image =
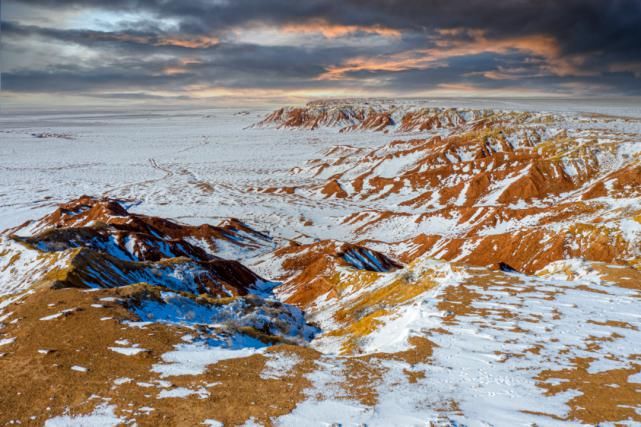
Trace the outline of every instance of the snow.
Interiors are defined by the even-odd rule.
[[[375,353],[379,352],[392,353],[407,350],[409,346],[408,340],[413,336],[422,336],[422,331],[438,327],[442,316],[441,312],[432,308],[444,286],[455,286],[465,279],[467,273],[454,271],[449,264],[427,261],[415,267],[417,271],[434,268],[437,272],[432,279],[438,284],[433,289],[422,294],[412,302],[397,309],[391,315],[381,318],[382,325],[369,335],[362,346],[363,350],[367,353]]]
[[[61,317],[68,313],[74,312],[77,309],[73,308],[70,308],[72,309],[66,309],[58,313],[42,317],[38,320],[44,321],[48,321],[56,319]]]
[[[373,238],[382,250],[395,247],[400,254],[418,249],[418,244],[397,243],[421,234],[444,236],[431,251],[431,256],[442,256],[449,238],[463,237],[497,207],[518,210],[580,199],[582,189],[542,200],[516,202],[505,208],[498,201],[506,190],[529,172],[527,168],[492,183],[491,190],[464,224],[460,216],[473,175],[485,170],[496,172],[497,164],[471,164],[472,152],[452,149],[432,164],[421,164],[421,172],[448,166],[458,172],[435,186],[396,179],[403,173],[413,169],[428,152],[411,151],[411,139],[449,134],[448,130],[404,134],[360,133],[338,134],[335,128],[309,132],[248,128],[260,111],[242,117],[227,108],[203,111],[158,111],[153,113],[11,114],[1,116],[4,155],[0,153],[0,228],[9,227],[51,211],[56,204],[86,194],[116,197],[137,201],[131,211],[177,219],[190,224],[213,223],[233,216],[260,230],[268,230],[274,239],[243,247],[220,241],[215,252],[220,256],[241,260],[267,278],[284,270],[269,252],[290,237],[306,243],[330,238],[347,242]],[[428,336],[435,345],[431,360],[411,365],[401,360],[381,360],[384,375],[371,383],[379,398],[372,407],[346,397],[336,382],[345,379],[345,358],[338,356],[342,338],[329,335],[338,326],[333,316],[339,308],[360,299],[366,291],[349,289],[340,300],[322,294],[306,315],[322,326],[322,333],[308,326],[300,309],[286,305],[274,314],[249,306],[243,297],[223,306],[198,304],[177,291],[196,292],[196,274],[170,270],[137,277],[175,290],[161,293],[160,301],[146,300],[132,310],[142,321],[123,324],[143,328],[153,321],[187,328],[194,335],[162,355],[151,371],[163,378],[198,375],[220,361],[261,355],[266,358],[261,380],[284,380],[301,362],[295,354],[269,350],[267,344],[223,326],[273,327],[276,334],[306,343],[323,353],[308,378],[312,384],[292,413],[274,420],[275,425],[343,425],[395,426],[435,424],[476,426],[507,425],[571,426],[577,423],[523,413],[532,408],[564,418],[576,390],[547,396],[534,380],[539,372],[573,367],[573,357],[591,357],[588,374],[633,367],[636,342],[641,342],[638,292],[604,281],[596,268],[582,259],[555,262],[535,276],[497,273],[430,260],[425,256],[412,266],[393,273],[382,273],[367,291],[381,289],[408,272],[419,275],[428,270],[435,287],[401,304],[387,307],[379,327],[358,341],[362,351],[371,355],[408,350],[412,336]],[[640,155],[639,123],[585,123],[571,111],[595,111],[641,115],[638,106],[618,107],[544,100],[425,101],[425,104],[478,106],[559,112],[565,121],[544,131],[543,140],[554,136],[565,126],[583,142],[597,136],[601,144],[616,143],[615,151],[594,155],[604,170],[614,169]],[[0,298],[0,309],[19,300],[21,294],[52,270],[66,266],[70,251],[40,253],[0,234],[0,253],[20,254],[17,258],[0,256]],[[613,197],[614,180],[605,180],[609,195],[584,202],[587,206],[605,205],[585,221],[604,215],[602,224],[638,249],[641,238],[638,196]],[[569,224],[545,225],[544,213],[518,219],[498,216],[495,225],[477,232],[480,237],[522,229],[542,227],[561,233]],[[47,425],[114,425],[127,421],[114,416],[114,406],[104,405],[84,416],[65,415],[47,420]],[[453,286],[475,294],[467,312],[450,321],[439,306]],[[157,398],[208,397],[206,388],[170,387],[153,381],[138,385],[161,388]],[[326,199],[319,191],[326,179],[334,175],[351,197]],[[123,339],[108,349],[128,357],[146,350]],[[563,171],[575,179],[585,172],[586,164],[564,158]],[[253,290],[264,303],[273,297],[275,282],[263,281]],[[348,254],[345,259],[358,268],[370,264],[382,271],[373,257]],[[602,342],[598,353],[585,348],[589,337],[608,337],[615,333],[622,338]],[[32,133],[71,134],[74,140],[33,138]],[[453,401],[461,408],[442,418],[437,406]],[[425,378],[412,384],[407,381],[404,371],[423,373]],[[445,187],[463,183],[462,190],[447,200]],[[589,321],[606,320],[633,325],[628,329]],[[135,253],[136,241],[128,240],[122,258]],[[402,204],[420,194],[427,196],[418,206]],[[507,135],[510,144],[520,147],[523,135]],[[39,318],[47,322],[62,317],[68,310]],[[262,191],[296,186],[296,193]],[[133,381],[126,376],[113,380],[114,387]],[[364,175],[362,194],[356,192],[355,180]],[[628,131],[628,143],[612,133]],[[474,247],[466,241],[459,259]],[[208,328],[207,340],[197,334],[200,328]],[[359,272],[339,270],[344,279]],[[0,345],[10,345],[16,338],[2,338]],[[539,354],[524,351],[535,346],[542,346]],[[252,237],[239,233],[238,239],[247,243]],[[203,425],[221,425],[217,420],[204,420]],[[208,244],[194,239],[189,242],[205,248]],[[75,365],[73,371],[88,372],[87,368]],[[489,143],[497,150],[502,149],[495,139]],[[641,382],[637,373],[627,381]],[[121,300],[106,296],[103,303]],[[400,139],[396,146],[386,145],[393,139]],[[553,377],[548,384],[563,381]]]
[[[130,356],[136,355],[142,352],[148,351],[146,349],[135,347],[109,347],[110,350],[123,355]]]
[[[152,372],[160,373],[162,377],[166,377],[186,375],[198,375],[204,373],[208,365],[214,364],[220,361],[237,358],[247,357],[263,352],[260,347],[255,347],[256,343],[240,342],[236,349],[209,346],[202,342],[198,342],[193,344],[180,344],[175,346],[174,350],[163,354],[161,357],[164,363],[155,364],[152,368]]]
[[[78,415],[74,416],[68,415],[64,415],[48,419],[45,423],[45,427],[110,427],[119,425],[127,420],[116,416],[114,410],[117,408],[113,405],[109,405],[103,404],[96,407],[92,413],[87,415]]]
[[[491,193],[486,196],[479,204],[479,206],[489,206],[496,205],[501,195],[513,184],[525,176],[526,176],[530,168],[530,165],[520,172],[520,173],[509,176],[502,180],[494,182],[492,185],[492,189]]]
[[[313,385],[307,390],[307,399],[297,405],[293,412],[278,419],[276,425],[295,425],[311,419],[313,423],[364,424],[369,426],[420,425],[427,420],[437,421],[444,414],[432,410],[446,402],[456,402],[461,411],[446,416],[447,425],[485,426],[490,425],[508,425],[573,426],[579,424],[522,412],[535,407],[562,418],[567,416],[569,400],[580,394],[576,389],[548,396],[537,384],[536,375],[541,372],[572,368],[576,357],[593,358],[588,373],[635,367],[636,343],[641,340],[638,292],[605,281],[591,263],[577,259],[555,262],[535,277],[514,273],[491,272],[483,268],[453,270],[450,264],[426,260],[413,267],[417,270],[431,268],[441,273],[435,275],[438,285],[408,303],[392,309],[390,314],[380,319],[382,325],[359,341],[365,353],[394,353],[407,349],[409,336],[428,336],[435,345],[430,359],[414,365],[395,360],[383,360],[385,372],[380,382],[373,384],[379,396],[375,407],[368,407],[344,397],[336,385],[344,374],[340,358],[322,357],[315,372],[308,375]],[[445,313],[438,308],[449,287],[463,287],[479,295],[470,304],[470,313],[457,315],[454,321],[444,322]],[[315,301],[320,307],[331,315],[337,304],[346,305],[352,297],[343,295],[340,301]],[[333,342],[320,335],[312,344],[327,354],[337,350]],[[613,340],[598,341],[603,348],[595,353],[585,345],[594,337],[614,337]],[[406,370],[422,372],[425,378],[409,384],[404,374]],[[334,326],[317,313],[316,318],[328,332]],[[613,325],[593,323],[592,320],[613,321]],[[631,375],[629,382],[640,381],[638,375]],[[539,352],[527,352],[523,350],[539,347]],[[618,324],[633,325],[623,328]],[[383,286],[377,282],[372,287]]]
[[[314,238],[350,239],[353,229],[335,226],[340,217],[377,206],[390,206],[390,200],[347,203],[335,200],[308,200],[247,191],[248,187],[260,188],[304,185],[310,182],[307,173],[291,174],[290,170],[320,157],[329,147],[345,145],[347,139],[352,150],[376,150],[394,138],[403,140],[439,134],[442,130],[409,135],[387,135],[377,132],[337,134],[335,129],[318,129],[310,139],[308,132],[248,128],[264,110],[253,110],[249,116],[236,115],[233,109],[138,112],[131,114],[116,111],[106,114],[91,111],[81,114],[7,114],[0,119],[7,136],[2,143],[11,156],[1,158],[0,185],[5,191],[0,196],[0,228],[12,226],[51,210],[54,203],[69,200],[82,194],[105,195],[138,200],[135,211],[176,218],[189,223],[214,222],[221,218],[236,217],[278,236],[292,237],[301,231]],[[566,113],[580,108],[560,101],[485,101],[457,100],[461,108],[492,107],[532,111],[538,108]],[[421,152],[403,153],[401,144],[396,152],[380,152],[379,156],[390,156],[380,166],[379,176],[393,178],[419,158]],[[74,135],[75,140],[56,140],[56,144],[31,136],[42,131]],[[454,106],[453,100],[412,100],[404,103],[401,109],[408,109],[413,101],[428,106]],[[596,111],[631,111],[620,106],[589,104]],[[638,144],[628,143],[621,154],[631,155],[638,151]],[[197,184],[204,182],[216,189],[213,193],[204,192]],[[361,170],[353,170],[342,181],[347,185]],[[223,246],[222,255],[237,258],[238,251],[230,252]],[[304,226],[301,217],[314,219],[314,225]],[[337,165],[327,169],[328,175],[344,169]],[[54,195],[52,200],[43,200],[42,194]],[[79,173],[91,179],[78,180]],[[345,156],[344,150],[332,155]],[[369,169],[382,160],[375,159]]]
[[[293,180],[288,171],[318,153],[320,146],[301,132],[287,132],[265,129],[246,129],[255,119],[256,115],[236,116],[233,109],[213,109],[206,111],[163,111],[130,115],[123,113],[110,114],[90,113],[79,115],[3,115],[0,122],[4,131],[3,147],[10,156],[0,157],[0,187],[4,190],[0,197],[0,229],[10,227],[49,212],[54,204],[86,194],[128,198],[142,201],[133,210],[153,215],[175,218],[194,224],[205,222],[214,223],[223,218],[240,218],[249,224],[284,235],[291,233],[291,223],[298,223],[298,216],[271,196],[246,191],[249,186],[276,186]],[[56,144],[30,136],[43,126],[43,119],[49,128],[62,128],[75,136],[75,140],[56,140]],[[388,136],[353,133],[349,142],[355,146],[368,146],[388,140]],[[314,135],[321,138],[325,148],[338,143],[344,138],[334,132],[319,132]],[[217,190],[210,194],[197,185],[202,182],[209,183]],[[43,200],[42,194],[53,195],[53,200]]]
[[[68,250],[53,254],[43,254],[9,238],[0,233],[0,297],[17,294],[26,291],[32,283],[36,283],[46,275],[65,265],[69,255]],[[7,301],[1,301],[0,308],[4,306]]]
[[[182,387],[178,387],[170,390],[162,390],[158,395],[158,399],[169,398],[182,398],[187,397],[191,395],[196,395],[201,399],[205,398],[209,396],[209,392],[203,388],[197,389],[199,390],[194,390]]]
[[[386,158],[374,169],[378,176],[385,178],[395,178],[403,171],[411,168],[425,153],[417,151],[408,154]]]
[[[6,345],[11,344],[14,342],[15,342],[15,337],[9,337],[11,338],[6,338],[0,339],[0,346],[2,346]]]
[[[340,299],[328,298],[328,294],[323,295],[316,300],[308,314],[310,320],[319,324],[323,333],[316,337],[311,343],[314,348],[326,354],[338,354],[344,338],[334,336],[331,332],[338,327],[333,316],[337,310],[357,301],[369,292],[374,292],[406,277],[412,277],[407,281],[428,281],[433,283],[433,287],[415,298],[393,307],[385,307],[390,313],[377,319],[380,323],[376,329],[366,336],[360,339],[361,349],[365,354],[378,353],[391,353],[405,350],[410,347],[409,340],[412,336],[420,335],[427,326],[434,327],[439,324],[431,319],[442,316],[439,312],[428,308],[427,304],[434,301],[443,287],[458,284],[467,277],[467,273],[459,269],[454,270],[450,264],[423,257],[402,269],[391,273],[381,274],[375,282],[362,289],[343,291]],[[352,271],[343,271],[344,277],[348,282],[351,274],[359,274]],[[414,286],[408,282],[407,286]]]
[[[301,360],[294,354],[276,353],[278,354],[268,354],[268,359],[263,370],[260,375],[260,379],[278,379],[285,376],[292,371]]]
[[[641,242],[641,223],[639,220],[631,219],[621,219],[619,227],[626,241],[633,242]]]
[[[533,227],[537,226],[541,219],[545,218],[546,213],[539,213],[541,214],[529,215],[521,219],[512,218],[507,220],[498,221],[496,225],[484,228],[478,232],[478,236],[486,236],[506,233],[512,231]]]
[[[258,296],[253,296],[252,303],[242,298],[237,298],[227,304],[217,305],[199,304],[193,299],[171,292],[161,292],[162,301],[146,300],[132,310],[136,314],[142,319],[156,322],[171,323],[187,325],[218,325],[230,323],[238,327],[246,326],[268,331],[273,334],[285,336],[295,341],[308,341],[317,333],[317,329],[307,324],[302,311],[296,307],[288,304],[280,304],[276,306],[270,306],[270,300],[264,299]],[[265,308],[261,310],[253,308],[256,305],[261,305]],[[233,344],[236,338],[232,336],[231,343]],[[237,335],[241,339],[248,339],[241,335]]]
[[[124,384],[129,383],[133,380],[132,379],[128,377],[121,377],[114,380],[114,385],[120,385]]]
[[[628,376],[628,382],[633,383],[640,383],[641,385],[641,372]]]
[[[291,414],[280,417],[274,425],[280,426],[315,425],[359,425],[363,419],[368,419],[367,414],[370,410],[356,402],[337,400],[320,400],[309,401],[297,406]]]

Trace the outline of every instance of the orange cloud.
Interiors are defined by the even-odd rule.
[[[162,74],[170,76],[173,75],[186,74],[189,70],[189,65],[198,64],[203,62],[197,58],[182,58],[174,65],[169,66],[162,69]]]
[[[361,71],[399,71],[415,69],[426,69],[444,65],[444,61],[449,58],[487,53],[506,54],[512,51],[518,51],[545,59],[545,70],[556,75],[585,75],[579,68],[584,62],[585,58],[579,56],[569,57],[563,57],[558,43],[553,37],[546,35],[535,35],[497,39],[488,38],[484,32],[479,30],[449,29],[438,31],[440,38],[435,41],[435,47],[427,49],[417,49],[384,56],[370,57],[359,57],[353,58],[338,66],[329,67],[324,73],[318,76],[318,80],[339,80],[344,79],[347,73]]]
[[[164,38],[159,39],[154,45],[161,46],[173,46],[189,48],[206,48],[214,46],[220,44],[220,38],[213,36],[197,36],[199,37],[185,38],[174,38],[170,37]]]
[[[212,36],[180,37],[147,35],[141,35],[121,33],[110,33],[106,32],[102,33],[96,32],[90,36],[93,40],[104,41],[112,41],[129,42],[154,46],[170,46],[190,48],[205,48],[214,46],[220,43],[219,38]]]
[[[393,54],[374,57],[356,57],[349,60],[340,65],[327,68],[326,72],[317,77],[318,80],[341,80],[345,78],[345,74],[352,72],[365,71],[377,72],[378,71],[395,72],[413,69],[423,69],[432,68],[439,65],[438,60],[446,57],[434,55],[427,50],[412,50]]]
[[[300,23],[290,23],[280,27],[281,31],[287,33],[295,33],[310,34],[314,33],[321,34],[327,38],[337,38],[360,32],[365,33],[374,34],[385,37],[400,37],[400,31],[378,25],[367,26],[355,25],[343,25],[330,23],[323,19],[317,19]]]

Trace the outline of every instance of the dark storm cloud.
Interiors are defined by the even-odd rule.
[[[19,3],[56,8],[84,8],[107,9],[115,11],[147,11],[159,17],[170,17],[180,19],[186,30],[207,32],[252,21],[261,21],[277,24],[320,18],[342,25],[370,25],[377,24],[403,30],[417,31],[442,28],[475,28],[484,29],[496,36],[508,36],[543,33],[552,35],[571,53],[608,49],[641,52],[641,3],[637,0],[507,0],[502,1],[472,0],[357,0],[296,2],[289,0],[168,1],[164,0],[112,0],[108,2],[89,0],[54,0],[48,1],[26,0]]]
[[[277,89],[374,89],[403,93],[459,85],[488,89],[520,87],[559,93],[571,87],[598,88],[613,94],[639,94],[641,82],[641,0],[518,0],[490,2],[486,0],[357,0],[296,2],[281,0],[112,0],[108,2],[89,0],[8,0],[9,7],[27,11],[47,11],[52,17],[47,23],[21,22],[4,13],[2,25],[3,45],[9,53],[2,82],[5,89],[28,92],[179,91],[194,86]],[[91,52],[83,63],[51,63],[29,66],[28,60],[20,60],[20,52],[48,43],[58,46],[80,46]],[[129,12],[127,20],[116,21],[103,28],[69,28],[62,24],[65,15],[81,12],[98,15],[109,11],[112,17]],[[302,43],[246,41],[241,37],[253,28],[270,28],[300,39]],[[305,38],[315,28],[319,31],[314,39]]]
[[[122,36],[94,37],[94,32],[82,31],[54,31],[37,32],[50,38],[60,36],[58,40],[90,46],[109,44],[109,51],[87,70],[84,64],[52,65],[42,70],[20,70],[4,72],[2,77],[4,87],[19,92],[77,92],[124,89],[171,90],[177,91],[186,86],[203,84],[236,88],[248,87],[255,88],[293,88],[305,86],[327,87],[329,82],[313,82],[314,77],[323,72],[324,67],[318,63],[327,63],[342,58],[347,58],[352,54],[351,50],[336,48],[322,48],[311,50],[299,47],[261,46],[247,44],[219,45],[209,48],[156,47],[143,43],[129,42],[113,43]],[[196,55],[195,59],[186,61],[180,56],[170,56],[165,59],[153,59],[152,53],[174,53],[186,50]],[[15,31],[12,35],[19,35],[22,31]]]

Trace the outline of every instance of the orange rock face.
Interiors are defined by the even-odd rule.
[[[262,123],[288,127],[335,127],[341,131],[442,132],[434,136],[394,140],[383,146],[370,150],[340,145],[327,151],[324,158],[309,162],[303,171],[314,178],[326,178],[325,184],[298,188],[302,193],[361,206],[361,211],[353,210],[343,218],[342,224],[354,227],[354,240],[373,241],[405,262],[425,254],[438,258],[494,267],[503,262],[523,272],[532,273],[557,260],[576,257],[597,261],[624,263],[640,256],[635,238],[621,225],[639,223],[640,207],[635,201],[641,194],[641,164],[638,143],[622,132],[608,128],[594,129],[584,126],[586,119],[571,119],[555,114],[438,108],[403,108],[396,106],[358,106],[336,103],[310,103],[305,107],[292,110],[283,109],[267,117]],[[413,232],[395,233],[393,223]],[[291,115],[307,118],[301,121],[286,119]],[[357,120],[353,125],[343,126],[346,120]],[[287,190],[269,189],[282,195]]]

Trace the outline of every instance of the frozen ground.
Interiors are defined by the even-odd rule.
[[[0,120],[0,230],[46,213],[58,203],[73,199],[83,194],[130,198],[141,202],[137,209],[148,214],[170,217],[190,223],[213,222],[220,218],[236,217],[287,237],[296,235],[295,221],[301,214],[325,224],[315,232],[323,235],[332,225],[333,218],[350,211],[349,205],[335,206],[331,201],[320,204],[316,201],[299,200],[294,203],[282,204],[282,198],[247,191],[252,187],[277,187],[298,185],[301,178],[288,173],[291,168],[303,165],[307,160],[320,158],[326,149],[338,144],[348,144],[355,147],[374,148],[399,137],[371,132],[353,132],[347,137],[332,129],[320,129],[313,132],[248,128],[264,116],[266,109],[212,109],[205,110],[104,111],[31,113],[3,111]],[[556,100],[445,100],[421,101],[429,105],[565,112],[583,111],[641,117],[641,106],[630,101],[576,102]]]
[[[34,115],[4,114],[0,122],[0,230],[44,214],[58,203],[75,198],[83,194],[136,199],[141,202],[137,210],[150,214],[170,217],[193,223],[216,222],[219,218],[236,217],[266,227],[287,228],[287,215],[282,206],[271,204],[270,197],[247,193],[247,188],[253,186],[290,185],[289,169],[319,155],[325,148],[341,142],[341,136],[334,131],[292,132],[247,128],[262,117],[265,111],[256,110],[247,115],[238,115],[238,109],[214,109],[205,111],[178,112],[172,111],[133,114],[119,113],[79,113]],[[372,134],[355,134],[350,137],[350,143],[356,146],[373,146],[389,140],[388,136]]]
[[[590,419],[581,396],[602,396],[585,385],[603,384],[621,395],[613,402],[632,402],[625,407],[615,405],[610,419],[621,419],[624,425],[634,425],[625,409],[641,415],[636,384],[641,373],[636,345],[640,338],[639,294],[636,271],[575,260],[558,262],[536,276],[469,267],[454,275],[451,264],[426,259],[422,262],[391,273],[372,274],[352,269],[340,270],[343,283],[352,274],[355,281],[336,298],[324,293],[314,303],[316,310],[307,310],[326,333],[338,328],[333,315],[354,305],[356,312],[365,295],[388,311],[361,340],[364,353],[380,355],[367,362],[381,374],[365,381],[376,396],[376,404],[366,405],[345,391],[352,380],[354,355],[338,356],[344,336],[325,335],[311,344],[323,353],[305,378],[312,384],[292,413],[272,420],[276,425],[382,425],[438,425],[445,414],[445,426],[537,425],[584,425],[575,418]],[[370,203],[383,208],[388,201],[324,198],[305,191],[285,197],[255,189],[321,185],[328,176],[311,176],[305,172],[306,162],[324,157],[327,150],[336,145],[347,145],[368,152],[397,139],[414,139],[422,134],[398,135],[369,132],[338,133],[335,128],[310,131],[251,128],[268,110],[223,109],[132,112],[3,113],[0,120],[0,230],[53,211],[57,205],[85,194],[129,199],[135,202],[132,211],[195,223],[215,223],[232,216],[280,238],[353,239],[354,230],[340,221],[351,213],[360,212]],[[232,358],[266,353],[264,348],[241,341],[233,351],[184,340],[151,369],[163,377],[201,376],[208,366]],[[528,101],[435,100],[427,105],[548,111],[569,114],[590,112],[641,118],[641,107],[633,104],[538,100]],[[83,417],[66,414],[50,419],[48,425],[68,425],[76,421],[94,425],[112,425],[121,420],[115,407],[105,404]],[[270,356],[259,376],[263,380],[288,378],[305,359],[289,355]],[[401,281],[405,285],[434,284],[410,299],[389,302],[383,290]],[[431,350],[414,361],[397,356],[383,357],[379,353],[399,355],[410,349],[410,337],[430,337]],[[208,390],[180,387],[158,393],[158,398],[209,397]],[[125,340],[114,342],[108,351],[132,358],[146,348]],[[171,324],[183,316],[170,305],[141,307]],[[68,311],[58,309],[38,320],[49,325],[63,321]],[[411,158],[378,172],[393,178]],[[447,231],[456,225],[437,221],[424,232]],[[0,264],[6,282],[18,282],[21,277]],[[405,238],[400,222],[389,226],[397,239]],[[164,294],[165,303],[180,302],[177,294]],[[13,346],[14,337],[0,338],[0,346]],[[628,231],[636,236],[638,225],[630,220]],[[615,131],[617,126],[640,126],[616,122],[606,125]],[[366,317],[372,305],[356,313]],[[312,219],[314,226],[306,226],[302,218]],[[270,260],[271,254],[261,254],[261,261]],[[628,202],[637,209],[638,197]],[[20,262],[33,261],[24,255]]]

